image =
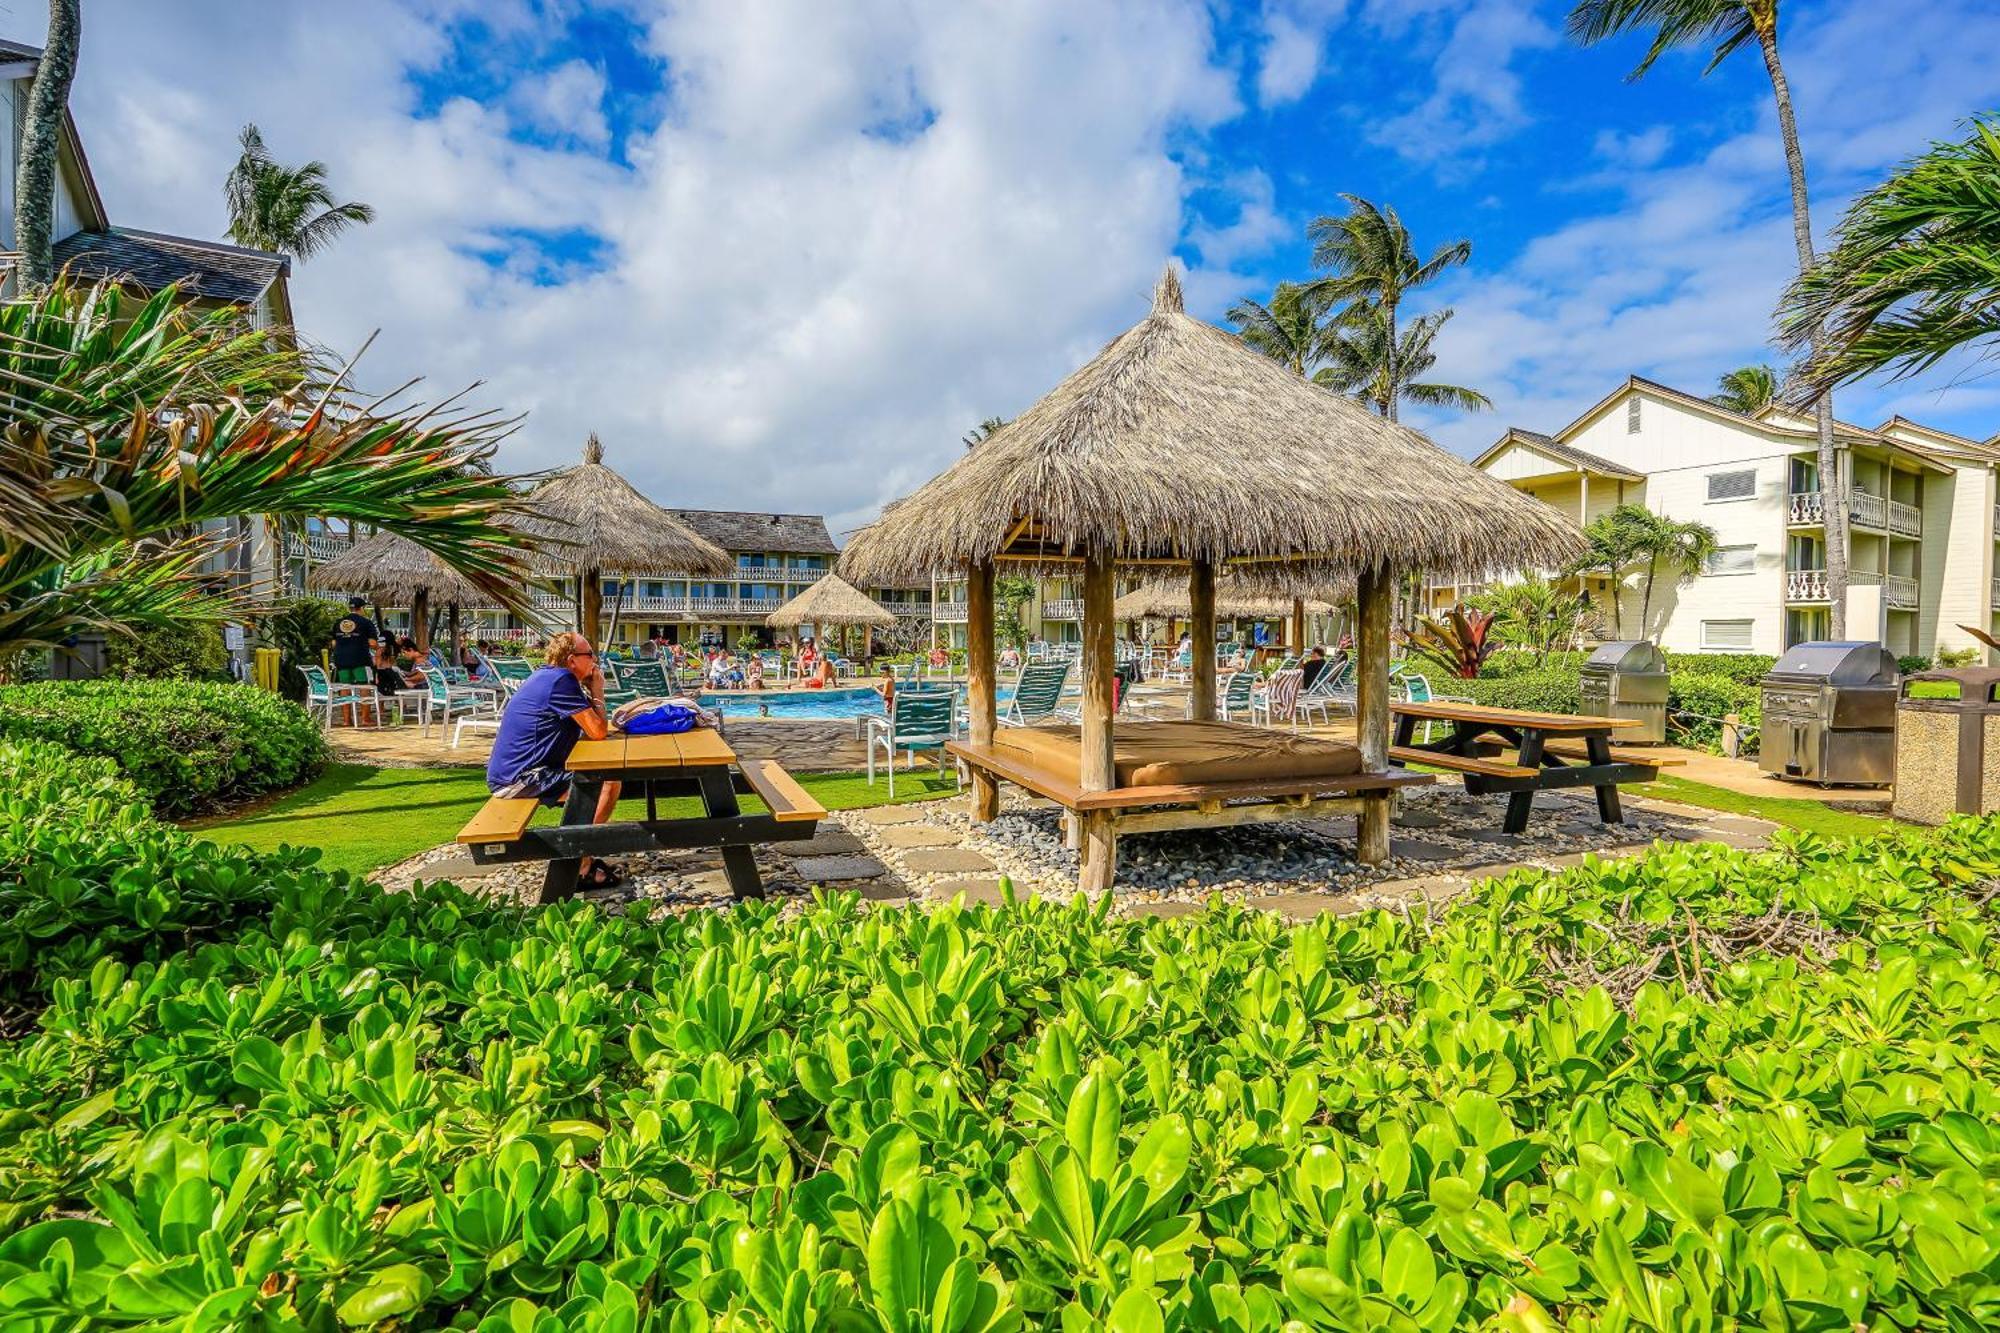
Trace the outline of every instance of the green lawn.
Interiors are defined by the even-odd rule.
[[[452,839],[488,795],[483,770],[472,768],[378,768],[366,765],[334,764],[308,785],[249,810],[228,816],[190,822],[185,826],[215,841],[268,850],[285,843],[323,848],[323,865],[367,874]],[[802,786],[829,809],[853,809],[889,803],[886,780],[872,786],[861,773],[795,774]],[[915,771],[897,772],[897,803],[954,794],[956,786],[921,763]],[[694,797],[660,802],[663,813],[694,814],[700,810]],[[643,815],[643,800],[620,803],[634,818]],[[765,807],[753,796],[742,797],[745,810],[760,811]],[[536,823],[555,823],[557,811],[539,812]]]
[[[1723,788],[1664,774],[1654,782],[1633,789],[1640,794],[1734,814],[1769,820],[1789,827],[1825,835],[1847,837],[1871,837],[1894,832],[1900,827],[1887,817],[1834,808],[1815,800],[1750,796]]]

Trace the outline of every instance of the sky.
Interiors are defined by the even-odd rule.
[[[1192,312],[1220,323],[1232,303],[1312,273],[1306,226],[1353,193],[1397,209],[1424,250],[1464,237],[1473,257],[1412,305],[1453,308],[1433,377],[1483,390],[1496,409],[1409,418],[1467,457],[1515,426],[1553,432],[1633,372],[1702,394],[1729,368],[1770,360],[1771,309],[1796,262],[1770,83],[1749,49],[1703,78],[1704,57],[1674,54],[1636,83],[1637,38],[1581,49],[1563,36],[1564,4],[1519,0],[901,0],[623,0],[345,0],[338,4],[86,0],[82,60],[71,104],[113,223],[215,238],[225,231],[222,185],[248,121],[282,161],[324,160],[338,196],[372,203],[378,218],[293,270],[301,334],[337,353],[369,346],[356,377],[383,389],[415,376],[433,400],[475,384],[470,401],[523,420],[498,459],[509,472],[564,466],[596,430],[612,464],[663,505],[823,513],[843,533],[952,462],[975,422],[1020,411],[1143,314],[1163,266],[1182,268]],[[1782,38],[1823,240],[1846,202],[1975,112],[2000,108],[2000,10],[1988,0],[1787,0]],[[2000,379],[1963,357],[1916,381],[1858,386],[1836,400],[1840,416],[1872,425],[1894,411],[1981,438],[2000,432]],[[40,5],[6,0],[0,36],[40,42]]]

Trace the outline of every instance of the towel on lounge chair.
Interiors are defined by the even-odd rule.
[[[721,730],[721,718],[714,710],[704,707],[692,698],[684,695],[671,697],[643,696],[626,701],[613,710],[609,718],[611,728],[637,734],[671,734],[696,728]],[[649,721],[648,716],[660,713],[659,718]]]

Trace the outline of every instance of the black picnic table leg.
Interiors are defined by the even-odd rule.
[[[1502,831],[1508,834],[1520,834],[1526,831],[1536,789],[1532,787],[1510,792]],[[1523,729],[1517,762],[1519,766],[1539,771],[1542,763],[1544,736],[1539,730]]]
[[[1414,730],[1417,719],[1410,713],[1397,714],[1392,744],[1397,747],[1405,747],[1411,745],[1414,735]]]
[[[582,858],[562,858],[549,861],[546,866],[538,903],[545,904],[573,896],[577,890]],[[565,827],[591,824],[594,819],[599,786],[572,779],[559,823]]]
[[[1622,824],[1622,806],[1618,787],[1615,782],[1596,785],[1595,789],[1600,819],[1604,824]],[[1586,750],[1589,763],[1594,766],[1606,766],[1612,763],[1609,737],[1605,735],[1586,736]]]
[[[766,895],[752,848],[741,844],[724,844],[721,849],[725,873],[735,900],[760,899]],[[710,818],[734,818],[741,813],[728,768],[709,767],[698,770],[697,780],[706,812]]]

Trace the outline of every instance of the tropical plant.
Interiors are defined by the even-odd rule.
[[[1710,395],[1709,401],[1745,415],[1755,415],[1777,400],[1778,386],[1778,373],[1769,365],[1749,365],[1730,371],[1719,377],[1717,393]]]
[[[1531,650],[1539,660],[1546,660],[1548,653],[1573,646],[1585,620],[1586,607],[1582,597],[1544,579],[1532,577],[1492,584],[1471,600],[1476,608],[1494,614],[1501,643]]]
[[[1643,587],[1640,631],[1643,636],[1651,632],[1650,610],[1657,578],[1664,567],[1678,585],[1698,575],[1720,547],[1714,529],[1703,522],[1676,520],[1636,505],[1620,506],[1634,561],[1644,563]]]
[[[1326,323],[1330,303],[1326,293],[1315,285],[1280,282],[1267,305],[1249,300],[1240,301],[1227,312],[1226,318],[1237,327],[1240,339],[1247,345],[1303,377],[1312,377],[1327,358],[1329,335]]]
[[[1025,648],[1026,632],[1022,617],[1022,609],[1034,598],[1036,587],[1033,580],[1019,576],[1001,576],[995,580],[994,611],[996,639],[1018,649]]]
[[[1651,515],[1641,505],[1627,504],[1600,515],[1585,525],[1582,532],[1586,550],[1570,566],[1567,572],[1578,575],[1601,573],[1608,581],[1613,636],[1622,639],[1622,594],[1624,577],[1639,555],[1634,531],[1635,519],[1642,522]]]
[[[36,61],[20,131],[14,210],[15,243],[21,254],[19,277],[22,290],[33,292],[54,278],[53,235],[61,134],[80,52],[81,0],[49,0],[49,25],[43,49]]]
[[[340,619],[346,614],[346,607],[340,602],[321,598],[302,597],[283,600],[264,610],[257,620],[259,645],[279,650],[279,691],[284,697],[295,700],[304,698],[305,680],[298,668],[319,663]]]
[[[1395,389],[1415,378],[1401,370],[1397,362],[1404,346],[1398,311],[1409,294],[1439,277],[1448,269],[1469,262],[1471,243],[1463,239],[1439,247],[1426,258],[1419,258],[1408,230],[1394,210],[1381,207],[1355,194],[1341,195],[1349,210],[1345,214],[1320,216],[1309,225],[1308,236],[1314,247],[1312,262],[1329,274],[1311,284],[1317,296],[1330,306],[1370,305],[1380,312],[1381,331],[1377,342],[1381,382]],[[1395,421],[1400,394],[1392,391],[1378,399],[1378,411]]]
[[[516,548],[522,539],[499,524],[520,502],[508,479],[483,475],[463,465],[490,452],[509,424],[486,416],[351,405],[337,380],[309,383],[310,366],[226,309],[201,311],[171,287],[137,301],[109,283],[87,286],[59,280],[31,299],[0,306],[0,526],[0,661],[87,630],[118,634],[206,623],[241,615],[243,608],[213,590],[199,563],[212,552],[201,525],[245,514],[335,517],[394,528],[466,574],[498,603],[526,613]]]
[[[132,638],[117,635],[108,642],[109,672],[127,679],[164,680],[188,679],[228,680],[229,655],[222,630],[210,625],[195,625],[181,631],[151,633]]]
[[[255,124],[245,124],[239,135],[240,154],[225,183],[225,198],[230,220],[227,235],[239,245],[309,260],[351,226],[367,225],[375,218],[372,206],[358,202],[336,202],[329,186],[325,163],[315,160],[296,167],[286,167],[273,158]]]
[[[986,439],[1006,423],[1006,419],[995,416],[984,419],[962,437],[965,447],[969,449]]]
[[[1321,385],[1357,397],[1384,416],[1395,420],[1395,404],[1402,402],[1472,411],[1490,410],[1492,402],[1480,392],[1466,387],[1418,380],[1437,362],[1431,346],[1437,333],[1455,312],[1447,308],[1420,315],[1403,328],[1392,353],[1390,346],[1390,316],[1384,309],[1366,301],[1349,306],[1327,329],[1323,357],[1327,363],[1312,376]]]
[[[1774,94],[1779,132],[1787,169],[1795,249],[1801,276],[1815,268],[1806,172],[1792,98],[1779,47],[1780,0],[1576,0],[1567,21],[1571,36],[1586,45],[1628,32],[1650,30],[1653,41],[1631,77],[1640,78],[1670,49],[1705,45],[1712,51],[1704,75],[1747,44],[1756,46]],[[1849,545],[1847,508],[1831,490],[1837,476],[1831,393],[1818,392],[1813,399],[1826,548],[1832,637],[1844,638]],[[1814,360],[1824,360],[1824,329],[1816,324],[1801,331],[1801,338],[1812,350]]]
[[[1823,390],[1886,369],[1897,379],[1921,372],[1952,352],[2000,336],[2000,131],[1991,117],[1974,120],[1964,141],[1937,143],[1852,204],[1835,230],[1833,249],[1791,287],[1779,312],[1786,338],[1792,346],[1809,346],[1816,331],[1823,331],[1821,343],[1802,371],[1805,382]]]
[[[1493,631],[1499,616],[1491,611],[1475,611],[1459,606],[1438,617],[1420,616],[1405,645],[1411,654],[1433,664],[1450,676],[1462,679],[1477,678],[1484,661],[1502,647],[1502,639]]]

